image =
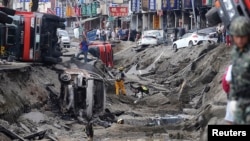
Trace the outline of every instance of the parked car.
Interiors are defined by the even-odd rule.
[[[164,30],[147,30],[149,31],[144,31],[142,34],[142,36],[140,40],[138,41],[138,45],[157,45],[165,43],[166,39],[165,41],[165,35]]]
[[[57,34],[60,38],[61,36],[61,40],[63,47],[68,47],[69,49],[70,45],[70,38],[68,32],[65,30],[60,30],[62,29],[58,30],[57,29]]]
[[[175,41],[174,43],[173,41],[173,45],[172,45],[175,50],[180,49],[178,48],[188,47],[192,47],[192,46],[200,44],[205,41],[212,42],[214,42],[214,40],[210,38],[209,39],[209,35],[205,33],[199,33],[195,32],[193,33],[188,33],[184,34],[181,38],[180,36],[180,39]]]
[[[172,46],[172,43],[178,39],[179,39],[179,37],[183,36],[186,32],[185,28],[166,28],[165,30],[166,34],[166,38],[167,37],[165,41],[166,43],[170,45],[171,44]]]
[[[193,30],[189,30],[189,33],[198,33],[196,32],[201,33],[207,34],[207,38],[211,38],[209,39],[212,40],[216,42],[217,42],[218,38],[217,32],[216,31],[216,27],[210,27],[202,29],[196,30],[198,29]]]

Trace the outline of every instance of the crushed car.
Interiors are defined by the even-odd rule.
[[[61,85],[60,95],[59,98],[60,102],[59,103],[61,112],[65,114],[68,113],[72,113],[77,117],[85,117],[89,119],[91,119],[92,116],[96,114],[100,114],[104,111],[105,107],[106,99],[106,90],[103,78],[99,75],[98,74],[82,69],[75,68],[71,69],[67,69],[59,73],[59,78]]]

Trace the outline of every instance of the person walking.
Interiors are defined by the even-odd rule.
[[[101,32],[101,41],[104,41],[105,43],[106,39],[106,33],[105,29],[102,29]]]
[[[121,28],[119,28],[117,32],[119,40],[121,40],[122,36],[122,32],[123,32]]]
[[[234,19],[231,24],[229,29],[233,39],[234,47],[232,55],[233,66],[232,67],[232,82],[230,86],[229,97],[230,102],[229,100],[230,109],[233,114],[235,124],[250,124],[250,39],[249,41],[250,33],[250,20],[245,17],[241,16],[239,16]]]
[[[89,62],[88,61],[87,54],[88,56],[88,46],[89,44],[87,40],[85,39],[87,38],[83,38],[81,43],[80,44],[80,50],[76,57],[78,60],[81,54],[85,55],[84,56],[85,63]]]
[[[123,71],[123,69],[125,68],[121,67],[117,69],[119,70],[119,71],[117,75],[116,76],[115,85],[116,93],[117,97],[120,93],[120,89],[122,93],[124,95],[126,95],[126,89],[125,91],[124,81],[125,75]]]

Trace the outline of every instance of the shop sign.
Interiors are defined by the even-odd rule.
[[[56,7],[56,14],[57,16],[61,16],[61,7]]]
[[[137,0],[131,0],[131,10],[132,12],[136,12],[137,10]]]
[[[182,0],[162,0],[162,10],[178,10],[182,8]]]
[[[141,11],[141,0],[135,0],[138,2],[136,3],[137,5],[136,7],[137,9],[136,13],[137,12]]]
[[[110,7],[109,6],[110,16],[114,16],[121,17],[128,16],[128,7]]]
[[[97,14],[97,8],[98,4],[95,2],[94,1],[91,5],[91,12],[92,16],[96,16]]]
[[[67,17],[71,17],[73,13],[72,11],[72,7],[68,5],[67,7],[66,5],[66,15]]]
[[[92,8],[91,10],[91,4],[88,4],[87,7],[87,16],[92,16],[92,10],[91,12]]]
[[[149,0],[149,10],[151,11],[155,11],[156,9],[156,0]]]
[[[82,16],[87,16],[87,5],[86,4],[82,4],[81,7],[81,12]]]

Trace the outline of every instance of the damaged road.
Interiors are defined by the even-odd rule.
[[[63,58],[64,62],[56,66],[30,65],[17,68],[5,69],[1,70],[0,99],[0,116],[2,120],[0,121],[1,129],[0,139],[4,137],[6,141],[15,139],[24,140],[28,140],[77,141],[91,139],[101,141],[146,140],[158,139],[163,141],[172,139],[177,140],[203,141],[202,136],[207,124],[213,122],[217,122],[224,117],[223,112],[225,108],[226,99],[220,87],[220,82],[221,76],[229,62],[229,55],[230,49],[216,45],[202,45],[189,48],[185,48],[175,52],[170,47],[164,46],[149,47],[144,50],[138,51],[131,48],[134,44],[130,43],[122,42],[117,50],[122,52],[117,52],[114,57],[116,66],[114,68],[124,66],[126,75],[125,85],[126,85],[127,96],[116,96],[114,88],[114,76],[117,70],[105,68],[103,64],[99,62],[92,62],[92,64],[83,64],[79,61],[66,56]],[[142,98],[134,97],[135,93],[130,86],[135,84],[142,84],[148,87],[149,93]],[[87,95],[76,95],[77,91]],[[100,104],[92,104],[88,102],[96,102]],[[86,79],[85,83],[78,83]],[[86,71],[79,71],[79,69],[85,69]]]

